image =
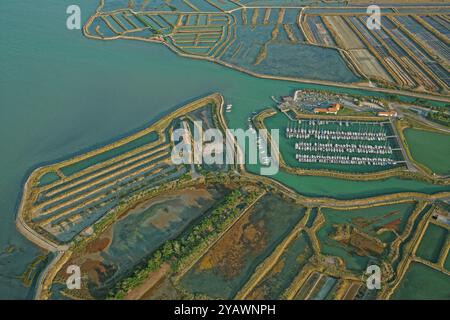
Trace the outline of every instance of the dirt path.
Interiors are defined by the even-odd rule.
[[[125,300],[139,300],[150,290],[157,284],[169,273],[171,269],[169,264],[165,263],[156,271],[152,272],[142,284],[134,289],[125,296]]]

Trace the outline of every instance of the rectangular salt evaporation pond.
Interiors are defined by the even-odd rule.
[[[418,162],[426,166],[437,174],[446,175],[450,174],[450,135],[442,133],[428,131],[416,129],[406,129],[404,133],[413,158]],[[429,142],[433,140],[433,144]]]
[[[393,295],[393,299],[406,300],[431,300],[442,299],[446,300],[450,299],[450,276],[447,275],[439,271],[417,262],[412,262],[410,265],[408,270],[404,276],[398,288]]]
[[[268,44],[265,53],[262,54],[262,45],[265,43],[258,39],[256,44],[252,34],[250,36],[239,34],[238,38],[242,41],[243,45],[238,54],[234,55],[229,50],[222,60],[257,73],[281,77],[304,78],[319,80],[324,80],[349,83],[361,80],[350,69],[337,50],[298,43],[288,43],[273,41]],[[270,37],[273,28],[264,26],[257,26],[258,29],[267,28],[266,36]],[[256,63],[260,57],[264,58]]]
[[[90,282],[91,294],[99,298],[104,297],[115,283],[139,264],[144,262],[147,257],[165,242],[178,236],[197,219],[208,212],[229,190],[220,187],[213,189],[200,188],[193,190],[174,191],[139,204],[95,241],[76,263],[80,263],[81,268],[87,272]],[[102,268],[92,268],[93,265],[100,265]],[[95,251],[91,249],[101,247]],[[101,279],[99,284],[96,279]]]
[[[323,285],[313,299],[316,300],[322,300],[326,299],[329,294],[333,288],[336,283],[337,283],[337,279],[332,277],[325,277],[325,281]]]
[[[295,44],[276,43],[268,45],[267,56],[265,60],[256,66],[249,67],[250,70],[258,73],[279,76],[320,80],[324,80],[348,83],[352,82],[356,82],[361,79],[353,73],[337,50],[302,44]]]
[[[434,263],[438,262],[441,252],[446,242],[448,235],[448,230],[442,227],[432,223],[431,222],[428,226],[426,231],[416,252],[417,256]]]
[[[389,244],[396,239],[395,233],[402,234],[405,228],[409,218],[415,207],[415,202],[405,202],[402,203],[350,210],[343,210],[324,208],[322,212],[325,218],[325,223],[319,230],[317,234],[321,247],[321,253],[327,255],[340,257],[344,260],[347,268],[351,270],[359,272],[364,270],[371,259],[382,258],[374,254],[361,256],[357,253],[357,249],[332,239],[334,233],[337,225],[349,225],[354,228],[382,241],[389,249]]]
[[[111,192],[99,201],[95,202],[87,208],[85,207],[79,209],[75,211],[68,216],[64,216],[50,224],[53,226],[57,226],[62,223],[65,224],[64,228],[55,234],[58,240],[65,242],[69,241],[80,232],[88,226],[93,224],[122,200],[122,196],[118,196]],[[173,180],[177,178],[187,171],[182,167],[178,169],[174,167],[160,165],[161,170],[154,174],[151,172],[147,175],[142,175],[142,180],[135,182],[128,181],[127,186],[122,189],[121,193],[126,194],[128,198],[141,191],[145,188],[151,188],[157,185]],[[77,216],[75,220],[71,221],[71,217]],[[106,189],[106,193],[112,189]]]
[[[204,255],[180,281],[180,287],[196,295],[206,295],[212,298],[233,298],[239,290],[250,278],[259,264],[270,255],[279,243],[285,238],[304,215],[305,208],[278,195],[268,194],[258,201],[245,215],[241,217],[225,235]]]
[[[75,163],[61,168],[64,175],[69,176],[96,164],[102,162],[109,160],[117,156],[135,149],[147,144],[154,142],[158,140],[158,134],[155,132],[151,132],[120,146],[104,152],[97,155]]]
[[[168,145],[166,148],[162,148],[165,144],[160,144],[155,146],[122,158],[120,161],[105,165],[100,168],[89,171],[65,182],[57,184],[56,186],[50,188],[40,195],[36,202],[39,203],[46,201],[54,197],[70,192],[91,182],[92,177],[97,178],[104,178],[111,174],[116,173],[124,169],[125,162],[127,162],[127,166],[134,165],[140,161],[147,160],[150,160],[144,164],[148,165],[152,165],[168,157]],[[135,168],[135,170],[127,170],[129,172],[138,170],[140,168]]]

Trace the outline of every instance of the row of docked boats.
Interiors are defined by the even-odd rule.
[[[295,150],[312,151],[316,152],[339,153],[350,153],[373,154],[379,154],[381,155],[392,154],[393,152],[392,148],[388,145],[376,145],[354,144],[342,144],[311,142],[299,142],[295,144]]]
[[[370,158],[372,157],[341,156],[337,155],[330,156],[328,155],[317,155],[301,154],[297,153],[295,157],[298,162],[303,163],[315,163],[330,164],[353,165],[381,166],[395,165],[397,162],[389,158],[376,157]]]

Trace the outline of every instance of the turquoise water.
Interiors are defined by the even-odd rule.
[[[123,145],[99,154],[95,156],[70,165],[65,167],[62,167],[61,170],[64,175],[69,176],[80,171],[90,167],[98,163],[109,160],[119,155],[124,154],[132,150],[134,150],[144,145],[158,140],[158,135],[156,132],[152,132],[141,137],[131,141]]]
[[[74,1],[62,0],[47,0],[39,2],[29,0],[0,2],[0,89],[0,145],[2,149],[0,191],[0,253],[9,245],[17,247],[14,252],[0,255],[0,298],[32,298],[32,288],[25,288],[18,278],[41,252],[17,232],[14,220],[20,197],[20,191],[26,178],[36,166],[59,160],[117,139],[149,124],[168,112],[194,99],[219,90],[235,107],[229,118],[233,127],[244,125],[250,112],[271,105],[270,95],[285,95],[302,86],[296,83],[258,79],[211,63],[178,57],[169,50],[159,45],[130,41],[99,42],[84,38],[80,31],[70,31],[65,28],[66,8]],[[391,179],[379,184],[375,182],[363,183],[353,186],[353,182],[339,182],[338,192],[347,196],[385,192],[399,189],[437,191],[435,187],[411,181],[406,182],[396,179]],[[291,185],[314,194],[325,194],[333,192],[334,187],[327,186],[327,178],[301,178],[291,177]],[[95,9],[98,2],[92,0],[78,0],[84,22]]]
[[[327,222],[318,230],[317,235],[321,245],[321,250],[323,254],[341,257],[345,260],[346,267],[351,270],[362,271],[372,259],[379,259],[379,255],[373,254],[373,256],[363,255],[358,254],[351,246],[344,246],[337,241],[333,239],[333,235],[338,225],[348,224],[374,237],[377,237],[377,231],[381,228],[397,219],[401,221],[397,230],[401,235],[410,215],[416,205],[412,202],[403,203],[350,210],[349,211],[325,208],[322,212]],[[387,248],[389,248],[389,243],[387,242]]]
[[[45,174],[40,178],[39,182],[39,186],[45,186],[54,182],[58,180],[59,180],[59,178],[58,174],[52,171]]]

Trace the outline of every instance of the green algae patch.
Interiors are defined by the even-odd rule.
[[[406,129],[404,133],[413,158],[418,162],[424,165],[433,171],[435,174],[446,175],[450,174],[450,162],[447,160],[450,159],[450,135],[446,134],[427,131],[416,129]]]
[[[399,287],[395,293],[392,299],[407,300],[425,300],[446,299],[450,299],[450,277],[445,274],[420,263],[412,262]]]
[[[445,245],[448,233],[448,230],[435,224],[430,223],[427,228],[425,235],[423,237],[418,249],[416,253],[418,256],[431,262],[436,263],[439,259],[440,254],[443,246]]]

